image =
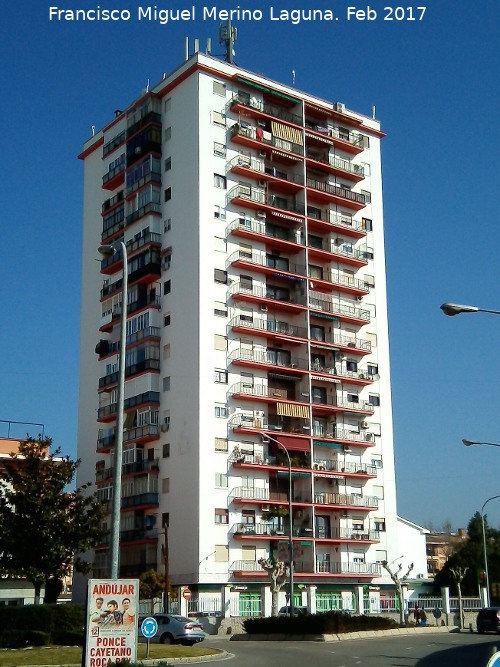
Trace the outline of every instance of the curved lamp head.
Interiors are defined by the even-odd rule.
[[[473,306],[465,305],[450,303],[445,303],[440,306],[440,308],[446,316],[454,316],[461,313],[474,312],[478,312],[480,308]]]
[[[110,245],[103,245],[99,246],[98,251],[104,258],[109,258],[111,257],[115,254],[116,250],[114,246]]]
[[[478,441],[474,441],[467,439],[463,439],[462,441],[464,445],[468,447],[473,445],[482,444]]]

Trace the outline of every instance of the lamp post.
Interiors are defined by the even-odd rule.
[[[119,241],[122,253],[123,268],[122,287],[122,302],[120,328],[119,364],[117,395],[117,412],[114,455],[113,478],[113,487],[111,510],[111,521],[109,563],[109,579],[117,579],[119,575],[120,512],[121,506],[121,500],[123,445],[124,407],[125,369],[126,342],[127,301],[128,281],[128,260],[125,242]],[[115,245],[104,245],[99,247],[99,251],[104,258],[109,258],[119,251]]]
[[[467,439],[463,439],[462,441],[464,445],[465,446],[470,447],[468,446],[479,445],[486,445],[491,446],[500,447],[500,443],[487,442],[477,441]]]
[[[496,310],[487,309],[483,309],[476,306],[465,305],[452,303],[445,303],[440,306],[440,308],[446,316],[454,316],[458,314],[465,313],[469,313],[482,312],[500,315],[500,311]]]
[[[495,499],[500,498],[500,495],[495,495],[495,496],[488,498],[484,503],[481,509],[482,532],[483,540],[483,546],[484,560],[486,580],[486,606],[489,606],[490,602],[490,593],[489,580],[488,565],[487,552],[486,535],[484,519],[484,509],[488,502]]]
[[[288,479],[289,483],[288,498],[289,524],[289,582],[290,596],[289,600],[290,614],[291,618],[294,614],[294,577],[293,554],[293,531],[292,508],[292,484],[291,461],[289,453],[285,446],[275,438],[271,436],[265,435],[263,438],[263,442],[267,442],[272,441],[285,452],[288,463]]]

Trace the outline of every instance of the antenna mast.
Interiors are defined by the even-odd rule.
[[[231,26],[231,21],[228,20],[226,24],[227,25],[219,24],[218,38],[219,44],[224,44],[225,48],[225,58],[226,62],[233,63],[235,54],[234,49],[234,44],[237,38],[237,29]]]

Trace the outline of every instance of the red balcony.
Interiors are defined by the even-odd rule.
[[[306,183],[308,192],[308,201],[314,201],[318,202],[322,205],[327,204],[333,204],[343,206],[358,211],[366,207],[365,196],[343,187],[307,177]]]
[[[276,250],[290,254],[295,254],[302,250],[304,246],[303,241],[299,232],[287,227],[275,225],[270,220],[266,221],[266,215],[262,218],[241,217],[233,221],[226,229],[226,235],[230,234],[236,237],[246,239],[254,242],[265,243],[267,249],[272,250]]]
[[[366,252],[360,249],[347,249],[336,240],[332,241],[328,239],[323,239],[320,247],[317,245],[308,245],[307,252],[309,261],[314,263],[315,261],[326,262],[337,262],[343,265],[359,268],[366,266],[368,263],[366,256]]]
[[[355,220],[350,216],[339,214],[331,210],[327,207],[323,209],[309,206],[307,214],[308,218],[308,231],[311,233],[327,234],[335,232],[343,236],[359,239],[366,236],[366,230],[363,223]]]
[[[246,286],[238,282],[229,287],[228,294],[234,301],[243,301],[259,305],[263,311],[267,308],[268,311],[275,312],[283,311],[291,314],[304,312],[307,310],[304,297],[291,292],[286,288],[281,288],[269,285],[265,287],[255,286]]]
[[[314,151],[308,151],[306,154],[306,165],[314,170],[331,174],[336,175],[350,181],[357,183],[364,179],[364,168],[360,165],[354,164],[347,160],[335,156]]]

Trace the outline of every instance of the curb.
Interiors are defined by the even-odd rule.
[[[266,634],[258,634],[250,635],[246,634],[232,635],[230,641],[305,641],[328,642],[375,638],[387,636],[396,636],[418,634],[427,634],[444,633],[461,632],[457,627],[440,626],[440,627],[426,626],[428,627],[399,628],[376,631],[363,631],[338,634],[306,635]]]
[[[221,649],[216,649],[219,653],[205,655],[181,657],[174,657],[170,658],[137,660],[135,664],[143,665],[145,667],[166,667],[178,664],[196,662],[206,662],[227,659],[231,654]],[[41,665],[23,666],[26,667],[81,667],[81,664],[75,665],[77,664],[53,665]]]

